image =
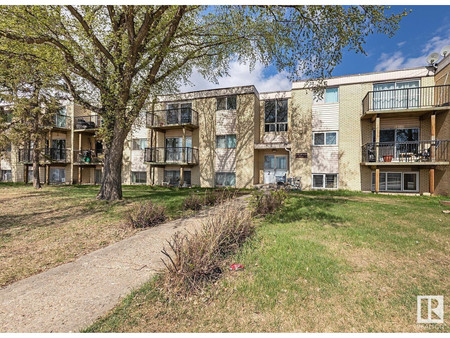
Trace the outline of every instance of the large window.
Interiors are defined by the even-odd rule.
[[[333,145],[337,145],[337,132],[317,132],[313,134],[313,144],[316,146]]]
[[[215,180],[216,186],[235,186],[236,176],[234,172],[217,172],[215,176]]]
[[[167,120],[167,124],[185,124],[192,123],[192,103],[172,103],[167,105],[167,114],[166,118]]]
[[[1,170],[1,173],[0,180],[4,182],[12,182],[12,174],[11,170]]]
[[[50,183],[60,184],[65,182],[65,169],[63,168],[50,168]]]
[[[420,89],[419,87],[420,83],[418,79],[413,81],[394,82],[374,84],[373,89],[374,90],[373,97],[373,109],[375,110],[407,108],[410,107],[418,107],[420,100]]]
[[[55,116],[55,126],[61,128],[66,128],[66,118],[67,120],[66,108],[64,107],[59,110],[59,111]]]
[[[133,139],[132,142],[132,150],[145,150],[146,147],[147,149],[147,139],[145,138],[140,138],[138,139]]]
[[[232,135],[220,135],[216,136],[216,148],[236,148],[236,135],[234,134]]]
[[[265,101],[265,132],[269,132],[286,131],[288,130],[288,99],[283,99],[281,100],[269,100]]]
[[[237,106],[237,98],[234,94],[233,96],[229,96],[221,97],[217,98],[217,105],[216,110],[235,110]]]
[[[131,180],[133,184],[146,184],[147,180],[147,174],[145,171],[141,172],[134,171],[132,172],[131,173]]]
[[[419,179],[418,172],[380,172],[379,177],[379,191],[413,192],[417,192],[419,189]],[[372,191],[375,191],[375,172],[372,172]]]
[[[318,189],[337,189],[338,187],[338,175],[336,174],[314,174],[312,175],[313,183],[313,188]]]

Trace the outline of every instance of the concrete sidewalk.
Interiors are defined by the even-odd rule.
[[[65,264],[47,271],[12,284],[0,290],[0,332],[76,332],[90,325],[99,317],[114,307],[120,299],[149,280],[157,271],[163,268],[161,251],[167,240],[177,231],[193,231],[199,227],[202,219],[217,209],[217,207],[200,212],[197,216],[184,219],[175,220],[141,232],[129,238],[107,247],[88,254],[71,263]]]

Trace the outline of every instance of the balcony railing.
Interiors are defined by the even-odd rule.
[[[163,127],[181,125],[185,125],[198,126],[198,112],[197,112],[191,108],[180,108],[178,109],[169,109],[157,111],[153,113],[148,112],[146,116],[146,124],[147,128]]]
[[[394,142],[368,143],[362,146],[362,162],[447,162],[449,159],[449,140],[437,140],[433,141],[429,140],[428,141]]]
[[[74,119],[74,129],[77,130],[84,130],[95,129],[101,127],[102,123],[101,117],[96,114],[92,114],[94,115],[80,116],[75,116]]]
[[[99,154],[94,151],[90,150],[75,150],[73,153],[73,162],[79,164],[87,164],[85,165],[92,164],[101,164],[103,161],[103,154]]]
[[[376,111],[419,108],[436,107],[449,106],[450,100],[450,85],[443,85],[439,86],[421,87],[400,89],[373,91],[367,93],[362,102],[363,106],[363,115],[370,111]]]
[[[40,155],[39,162],[67,163],[70,161],[70,150],[65,148],[45,148],[40,150]],[[33,162],[34,156],[33,149],[19,149],[18,156],[18,161],[24,163],[29,163]]]
[[[156,147],[152,148],[145,148],[145,162],[156,163],[179,164],[183,164],[194,165],[198,164],[198,149],[189,147]]]

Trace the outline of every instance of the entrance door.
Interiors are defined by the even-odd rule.
[[[285,181],[286,177],[287,169],[287,155],[265,155],[264,160],[264,183],[266,184],[275,183],[279,181]]]

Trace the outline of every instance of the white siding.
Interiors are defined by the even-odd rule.
[[[263,134],[263,143],[288,143],[289,141],[287,132],[277,132],[279,133],[272,132],[268,132]]]
[[[340,129],[339,128],[339,103],[334,103],[330,104],[314,104],[312,108],[312,131],[336,130]]]
[[[230,111],[226,110],[224,111],[217,111],[216,114],[216,135],[236,134],[236,111]]]
[[[311,169],[313,173],[338,173],[338,146],[325,146],[321,147],[313,146],[312,151],[312,167]]]
[[[0,169],[3,170],[11,170],[11,163],[8,161],[4,159],[1,159],[0,162]]]
[[[144,151],[142,150],[132,150],[131,153],[131,171],[147,171],[147,166],[144,161]]]
[[[234,172],[236,169],[236,153],[235,149],[222,149],[218,148],[220,149],[216,149],[215,170],[217,172]]]

